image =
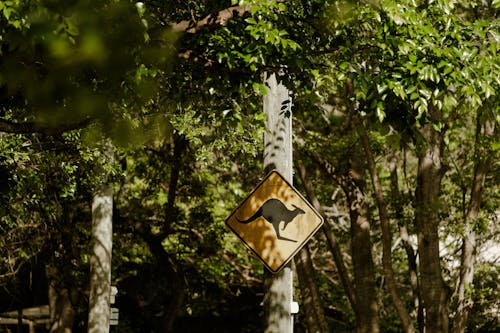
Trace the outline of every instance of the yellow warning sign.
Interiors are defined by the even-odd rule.
[[[270,271],[279,272],[307,242],[321,226],[323,222],[323,218],[292,185],[287,182],[275,169],[269,173],[264,179],[250,194],[231,214],[225,221],[228,226],[263,262]]]

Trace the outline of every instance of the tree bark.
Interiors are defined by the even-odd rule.
[[[442,278],[439,251],[439,235],[438,231],[440,220],[438,213],[440,208],[439,198],[442,178],[444,173],[442,162],[442,156],[444,132],[435,131],[432,123],[426,123],[420,130],[422,139],[418,161],[417,177],[415,222],[418,240],[419,268],[423,305],[425,312],[425,333],[448,333],[448,313],[449,289]]]
[[[20,304],[18,305],[17,316],[17,331],[18,333],[22,333],[23,331],[23,311],[22,304]]]
[[[161,278],[167,280],[171,287],[169,291],[171,292],[165,300],[165,308],[164,313],[161,318],[158,318],[157,332],[162,332],[167,333],[174,332],[174,324],[182,310],[186,295],[186,288],[187,288],[184,277],[180,269],[180,266],[165,249],[162,244],[163,238],[154,235],[149,227],[142,225],[138,230],[147,244],[159,267]]]
[[[92,207],[92,253],[90,261],[90,287],[89,308],[88,333],[109,333],[110,305],[111,277],[112,234],[113,191],[110,186],[103,185],[94,196]]]
[[[464,233],[462,239],[462,251],[459,283],[457,287],[457,310],[453,319],[453,333],[464,333],[465,331],[469,312],[473,305],[473,300],[467,292],[468,289],[472,287],[476,257],[476,234],[474,228],[474,224],[478,217],[485,182],[491,161],[491,153],[488,148],[489,144],[483,144],[482,137],[489,138],[493,136],[495,129],[495,123],[491,118],[487,118],[485,122],[481,122],[482,114],[480,111],[477,117],[474,159],[475,163],[470,198],[466,214],[464,216]]]
[[[163,315],[157,318],[156,325],[156,331],[165,333],[174,332],[174,325],[176,320],[182,312],[186,296],[187,285],[180,265],[173,254],[167,252],[163,246],[162,242],[172,231],[172,225],[175,221],[176,216],[175,212],[176,208],[177,190],[179,186],[179,181],[185,161],[184,157],[188,147],[188,141],[184,136],[174,132],[172,153],[170,157],[172,164],[170,171],[167,201],[164,212],[165,218],[159,233],[153,233],[151,226],[143,221],[134,221],[135,226],[135,230],[139,233],[146,243],[157,264],[160,275],[158,279],[164,279],[170,287],[168,294],[163,302],[164,306]]]
[[[420,288],[420,283],[418,275],[417,256],[413,247],[410,241],[408,233],[407,226],[402,223],[399,227],[399,232],[401,239],[402,244],[406,254],[408,262],[408,271],[412,292],[414,306],[416,310],[417,320],[417,327],[419,332],[423,333],[425,324],[424,321],[424,314],[423,310],[421,293]]]
[[[155,332],[169,333],[175,331],[174,326],[176,321],[183,311],[188,288],[184,273],[182,269],[182,264],[176,258],[176,254],[168,252],[162,244],[163,240],[173,232],[172,228],[177,218],[177,208],[176,203],[178,195],[179,184],[183,176],[186,172],[184,168],[187,162],[186,155],[189,147],[189,143],[185,136],[178,133],[174,133],[172,139],[172,145],[157,153],[162,158],[171,162],[168,186],[167,201],[164,208],[164,219],[157,229],[153,231],[152,226],[147,220],[137,218],[133,216],[120,216],[118,211],[116,217],[118,222],[123,219],[122,224],[132,224],[136,233],[144,240],[153,258],[156,269],[153,283],[161,280],[161,285],[169,285],[168,289],[166,293],[158,294],[158,302],[162,304],[162,308],[161,315],[155,316],[153,326]]]
[[[403,204],[401,200],[395,200],[395,205],[394,209],[398,222],[400,238],[408,260],[408,273],[412,290],[413,302],[417,320],[417,328],[420,333],[424,333],[424,319],[420,288],[420,284],[418,275],[417,258],[416,252],[410,240],[407,224],[404,220],[403,212],[404,208]],[[389,164],[390,172],[392,198],[402,198],[404,194],[400,191],[398,183],[399,183],[399,178],[397,172],[396,156],[392,156]],[[404,161],[402,165],[407,165]],[[404,149],[403,150],[403,154],[405,154]]]
[[[354,310],[356,306],[355,302],[354,289],[347,269],[344,261],[341,248],[330,224],[331,222],[324,215],[319,201],[316,195],[311,181],[303,164],[299,162],[297,166],[300,178],[304,187],[306,194],[314,208],[323,215],[325,222],[322,229],[327,240],[328,245],[333,257],[341,282],[352,309]]]
[[[50,333],[71,333],[74,322],[75,314],[71,297],[71,292],[67,289],[58,290],[53,283],[50,283],[49,288],[49,302],[50,324]]]
[[[45,270],[48,281],[48,294],[50,323],[50,333],[70,333],[73,327],[75,316],[75,310],[73,305],[77,298],[76,291],[61,285],[64,281],[63,274],[55,265],[47,264]]]
[[[328,245],[329,249],[332,254],[341,282],[352,309],[355,310],[357,305],[354,291],[354,287],[347,268],[345,263],[341,248],[336,236],[335,237],[333,226],[332,227],[333,222],[325,218],[325,223],[322,229],[327,240]]]
[[[399,296],[392,266],[392,233],[389,220],[387,207],[384,196],[381,183],[376,169],[376,165],[367,133],[362,124],[358,131],[365,154],[369,171],[371,178],[377,204],[382,234],[382,243],[383,253],[382,258],[384,275],[387,283],[387,287],[393,304],[396,309],[402,324],[403,331],[407,333],[413,333],[414,329],[409,315],[405,305]]]
[[[306,244],[299,252],[295,259],[300,288],[305,316],[307,324],[308,333],[328,333],[329,331],[328,325],[324,313],[319,291],[314,276],[314,270],[308,246]]]
[[[379,322],[377,297],[375,279],[375,272],[371,249],[370,226],[367,197],[364,192],[364,185],[365,181],[363,173],[363,168],[360,167],[360,162],[354,159],[349,170],[348,180],[344,187],[349,205],[351,226],[351,252],[354,276],[354,289],[356,308],[355,307],[356,319],[356,333],[376,333],[380,331]]]

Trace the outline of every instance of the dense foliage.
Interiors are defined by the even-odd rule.
[[[105,181],[114,186],[112,283],[117,285],[121,332],[209,331],[218,332],[253,332],[262,330],[263,267],[224,225],[224,219],[261,179],[264,121],[261,100],[267,89],[262,80],[263,72],[276,72],[293,93],[295,165],[295,184],[325,216],[325,226],[305,248],[311,259],[301,269],[295,297],[308,309],[306,274],[320,293],[319,305],[329,330],[337,332],[463,331],[492,332],[500,328],[498,285],[499,160],[500,22],[498,1],[342,1],[309,0],[273,1],[136,1],[120,0],[29,1],[12,0],[0,2],[0,287],[0,313],[49,303],[52,294],[69,295],[74,312],[73,331],[85,331],[88,307],[91,206],[93,192]],[[295,321],[298,333],[317,330],[301,310]],[[114,158],[107,158],[111,146]]]

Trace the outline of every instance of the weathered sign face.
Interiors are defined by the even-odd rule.
[[[277,272],[298,252],[322,225],[323,219],[319,213],[276,171],[272,171],[265,178],[226,220],[228,226],[263,262],[270,271]]]

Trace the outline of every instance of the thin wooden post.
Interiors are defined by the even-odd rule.
[[[111,275],[112,232],[112,224],[113,192],[111,186],[103,185],[94,196],[92,204],[92,255],[90,261],[90,291],[89,306],[88,333],[109,333],[110,309]]]
[[[264,169],[265,173],[275,169],[291,184],[293,184],[292,159],[292,117],[291,110],[292,102],[289,90],[278,79],[276,73],[265,73],[264,82],[267,88],[267,92],[263,99],[263,107],[266,118],[266,133],[264,137]],[[265,333],[293,333],[293,316],[292,312],[293,292],[293,274],[291,262],[277,274],[272,274],[265,269],[265,278],[266,294],[264,299],[265,325]]]

